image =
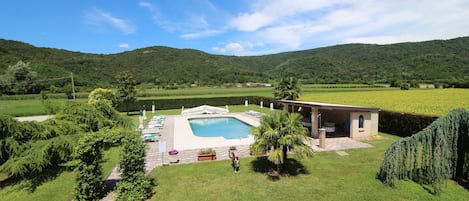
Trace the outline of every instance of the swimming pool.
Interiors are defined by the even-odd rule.
[[[195,136],[204,137],[222,137],[226,139],[237,139],[248,138],[252,126],[245,123],[236,118],[232,117],[215,117],[211,118],[192,118],[188,119],[192,131]]]

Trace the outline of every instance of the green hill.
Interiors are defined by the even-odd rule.
[[[132,71],[139,83],[148,82],[162,85],[175,83],[182,84],[197,83],[203,85],[251,81],[262,82],[272,81],[283,76],[296,76],[304,83],[389,83],[394,80],[434,83],[469,83],[469,37],[462,37],[449,40],[440,40],[412,43],[402,43],[387,45],[353,44],[340,45],[301,51],[290,52],[261,56],[246,56],[242,57],[214,55],[191,49],[179,49],[157,46],[144,48],[116,54],[89,54],[49,48],[39,48],[22,42],[0,39],[0,74],[4,73],[5,69],[19,61],[29,62],[32,70],[37,72],[40,79],[48,79],[69,76],[70,72],[74,72],[76,84],[83,86],[109,86],[114,80],[116,73],[126,70]],[[65,81],[52,81],[44,85],[63,85]]]

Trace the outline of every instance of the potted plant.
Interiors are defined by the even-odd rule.
[[[252,149],[254,148],[250,147],[250,155],[253,156],[257,156],[255,157],[259,156],[263,156],[266,155],[266,151],[264,149],[260,150]]]
[[[198,161],[213,160],[217,159],[216,158],[216,151],[210,148],[206,149],[201,149],[198,154]]]
[[[179,161],[179,159],[177,155],[178,155],[179,151],[175,150],[177,149],[173,149],[169,151],[168,152],[169,156],[168,159],[169,157],[169,162],[172,163],[178,163]]]
[[[179,152],[175,149],[173,149],[167,152],[169,153],[167,154],[172,155],[177,155]]]

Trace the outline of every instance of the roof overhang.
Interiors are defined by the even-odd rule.
[[[183,115],[189,115],[206,114],[224,114],[229,112],[229,110],[227,109],[215,107],[207,105],[201,105],[203,106],[194,107],[196,108],[185,109],[180,113]]]
[[[338,104],[323,103],[315,102],[298,101],[288,100],[276,100],[276,102],[280,103],[285,104],[303,107],[315,107],[321,109],[329,109],[329,110],[333,109],[344,110],[363,111],[373,111],[377,112],[381,109],[378,108],[361,106],[344,105]]]

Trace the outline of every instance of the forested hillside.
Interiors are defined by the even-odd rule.
[[[29,62],[32,71],[37,72],[39,79],[51,79],[69,76],[70,72],[74,72],[76,84],[80,86],[100,86],[105,87],[113,84],[115,75],[119,72],[128,70],[134,74],[138,82],[142,83],[147,82],[159,85],[196,83],[200,85],[212,85],[216,84],[253,81],[258,82],[266,82],[278,79],[283,76],[294,76],[304,83],[390,83],[397,80],[409,82],[452,84],[469,84],[469,36],[450,40],[441,40],[413,43],[403,43],[387,45],[353,44],[340,45],[315,49],[261,56],[247,56],[243,57],[214,55],[191,49],[177,49],[158,46],[139,49],[122,53],[105,55],[101,54],[91,54],[48,48],[39,48],[20,42],[0,39],[0,74],[4,74],[8,67],[15,64],[19,61]],[[47,88],[52,85],[60,87],[69,82],[65,80],[53,80],[42,84]]]

